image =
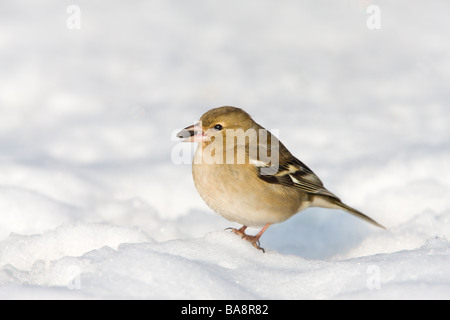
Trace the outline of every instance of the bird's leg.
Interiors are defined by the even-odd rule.
[[[245,229],[246,231],[247,226],[243,226],[239,229],[232,228],[228,228],[226,229],[231,229],[234,233],[240,236],[242,236],[242,239],[244,239],[252,243],[252,245],[256,248],[265,252],[265,250],[261,247],[260,246],[260,242],[259,240],[262,235],[267,229],[271,224],[269,223],[262,228],[258,234],[253,236],[245,234]]]

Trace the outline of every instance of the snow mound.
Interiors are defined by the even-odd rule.
[[[72,290],[75,297],[94,298],[199,299],[304,299],[371,298],[419,298],[425,296],[440,299],[448,296],[450,270],[441,268],[450,262],[450,247],[448,241],[442,238],[430,239],[427,244],[417,249],[400,251],[395,254],[381,254],[341,260],[314,260],[292,255],[284,255],[269,249],[264,253],[253,248],[250,244],[231,233],[224,231],[208,233],[204,237],[185,240],[171,240],[163,242],[145,241],[139,233],[103,226],[85,225],[59,229],[35,239],[29,249],[40,248],[40,254],[31,254],[31,258],[11,258],[11,263],[3,267],[0,276],[4,288],[0,289],[0,297],[8,298],[10,289],[17,290],[19,284],[26,284],[26,294],[35,298],[41,297],[43,288],[65,289],[63,297],[70,297]],[[100,246],[92,232],[103,235],[110,234],[111,246]],[[82,246],[73,245],[63,234],[88,237]],[[34,237],[27,237],[9,250],[18,250]],[[417,287],[418,283],[426,288],[424,292],[409,289]],[[12,242],[11,238],[1,243],[2,250]],[[139,243],[124,243],[135,239]]]

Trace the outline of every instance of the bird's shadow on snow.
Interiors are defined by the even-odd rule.
[[[310,259],[329,259],[334,257],[343,255],[361,243],[368,234],[376,228],[359,219],[340,211],[317,208],[312,208],[304,212],[298,214],[285,222],[271,226],[261,238],[261,246],[275,250],[283,254],[290,254],[299,256]]]

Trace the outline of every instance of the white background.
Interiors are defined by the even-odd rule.
[[[441,0],[412,3],[408,1],[293,1],[226,1],[61,1],[1,1],[0,6],[0,298],[26,298],[275,299],[326,298],[450,298],[450,90],[450,42],[449,1]],[[242,106],[257,122],[269,129],[277,129],[284,144],[322,179],[329,190],[389,228],[386,232],[340,211],[310,208],[281,224],[272,226],[261,238],[264,254],[224,229],[235,225],[214,214],[202,201],[193,186],[190,164],[175,165],[171,157],[175,147],[189,155],[193,148],[178,143],[174,133],[197,120],[208,109],[223,105]],[[381,9],[380,29],[368,30],[366,8],[374,3]],[[80,29],[67,28],[74,14],[66,11],[71,4],[80,8]]]

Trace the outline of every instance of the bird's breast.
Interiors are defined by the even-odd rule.
[[[194,181],[196,187],[200,195],[210,208],[230,221],[234,221],[247,226],[259,227],[269,223],[275,223],[283,221],[287,219],[297,212],[305,204],[306,196],[297,190],[279,185],[270,184],[259,178],[254,167],[249,164],[206,164],[198,158],[202,156],[196,152],[192,169]]]

